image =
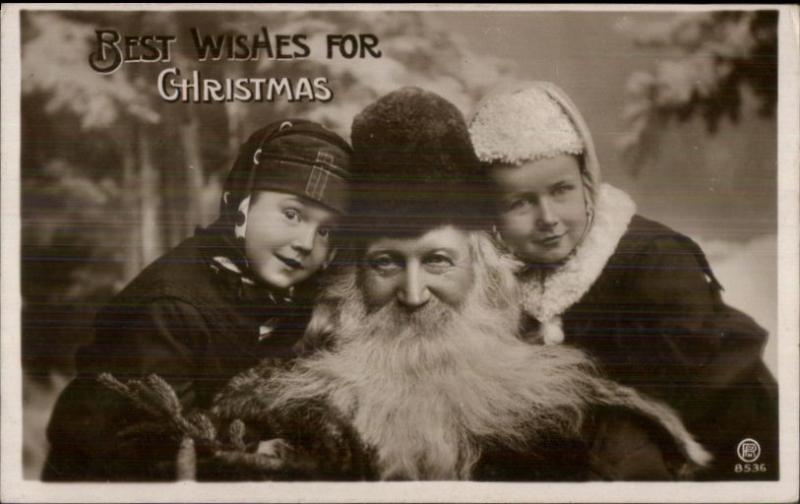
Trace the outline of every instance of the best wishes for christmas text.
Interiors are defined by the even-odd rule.
[[[160,97],[168,102],[208,103],[238,101],[247,102],[274,101],[281,98],[290,101],[328,102],[335,96],[326,76],[290,78],[285,76],[228,78],[220,79],[204,77],[197,69],[184,76],[178,67],[169,67],[159,72],[156,83]],[[202,34],[198,28],[189,28],[192,44],[199,62],[214,61],[252,61],[261,59],[282,60],[298,60],[312,57],[308,34],[271,34],[267,27],[262,27],[256,34]],[[102,74],[111,74],[125,64],[140,63],[171,62],[173,46],[178,38],[173,35],[127,35],[111,29],[95,30],[96,37],[94,50],[89,57],[89,64],[93,70]],[[325,34],[324,54],[313,56],[329,59],[337,57],[348,59],[380,58],[379,38],[372,34]]]

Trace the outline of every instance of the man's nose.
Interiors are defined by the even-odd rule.
[[[417,308],[425,305],[430,299],[431,295],[418,262],[408,262],[402,284],[398,290],[398,301],[403,305],[409,308]]]
[[[554,210],[550,201],[545,198],[539,200],[538,209],[538,213],[536,223],[537,227],[541,230],[546,230],[555,227],[558,223],[558,218]]]
[[[292,244],[292,246],[295,250],[306,253],[310,253],[313,249],[317,230],[317,225],[306,225],[299,228]]]

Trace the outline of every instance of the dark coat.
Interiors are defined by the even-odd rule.
[[[586,350],[611,378],[665,401],[680,413],[689,430],[715,457],[712,468],[701,477],[717,480],[778,479],[778,427],[777,384],[760,357],[768,334],[749,317],[723,303],[720,294],[721,287],[714,276],[701,249],[691,239],[651,220],[635,215],[601,274],[579,301],[562,314],[565,342]],[[756,470],[745,468],[737,453],[737,445],[748,437],[760,443],[761,453]],[[535,329],[537,322],[530,319],[528,329]]]
[[[286,359],[294,356],[293,346],[302,334],[310,314],[310,296],[300,295],[290,301],[275,295],[262,286],[244,282],[242,276],[226,269],[211,259],[227,246],[222,236],[202,230],[145,269],[96,316],[94,341],[79,351],[76,360],[77,376],[62,393],[55,406],[47,433],[51,448],[43,474],[44,480],[154,480],[175,478],[174,461],[178,441],[173,436],[150,431],[141,435],[121,436],[123,430],[144,420],[127,401],[99,384],[96,378],[99,373],[108,372],[123,381],[155,373],[167,380],[177,392],[185,410],[209,407],[214,394],[234,375],[257,364],[263,357]]]
[[[571,439],[557,436],[538,440],[529,450],[519,451],[487,446],[473,471],[473,479],[488,481],[667,481],[678,480],[688,476],[680,472],[686,461],[685,457],[679,453],[674,443],[662,429],[650,420],[620,408],[605,408],[597,407],[589,411],[585,419],[580,438]]]

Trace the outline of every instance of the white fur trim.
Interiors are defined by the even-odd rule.
[[[476,153],[482,162],[497,162],[514,164],[567,154],[579,155],[584,152],[585,146],[568,113],[541,87],[531,87],[511,94],[501,94],[488,98],[477,110],[470,124],[470,133]]]
[[[713,455],[706,450],[701,444],[695,441],[690,435],[683,440],[687,456],[691,461],[700,466],[703,467],[707,466],[713,459]]]
[[[560,322],[561,315],[570,307],[579,301],[599,277],[628,227],[631,219],[636,211],[636,205],[626,193],[607,184],[602,184],[598,193],[593,224],[589,232],[572,257],[554,272],[542,277],[534,275],[520,280],[523,308],[526,313],[535,318],[544,326]]]
[[[545,344],[550,345],[563,343],[565,337],[562,326],[562,321],[560,317],[555,317],[546,322],[543,322],[539,330]]]

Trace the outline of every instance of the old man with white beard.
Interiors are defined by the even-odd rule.
[[[520,317],[513,262],[499,254],[484,229],[491,199],[459,110],[437,95],[409,87],[381,98],[354,119],[352,137],[356,160],[356,194],[349,227],[352,246],[342,253],[315,310],[306,340],[309,353],[288,368],[276,368],[267,363],[238,377],[218,396],[214,413],[220,419],[243,419],[262,442],[250,458],[232,457],[238,464],[251,465],[264,477],[326,479],[475,479],[508,480],[664,479],[684,478],[709,461],[709,454],[694,441],[672,409],[599,376],[582,352],[568,347],[529,344],[517,333]],[[609,446],[605,441],[617,418],[640,423],[647,439],[632,439],[624,446]]]

